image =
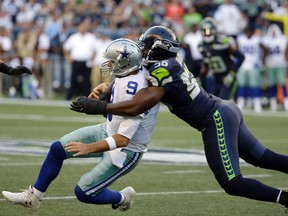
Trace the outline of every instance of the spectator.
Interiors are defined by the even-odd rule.
[[[96,50],[95,46],[97,42],[96,40],[96,36],[88,31],[89,26],[90,22],[86,19],[80,23],[78,28],[78,32],[73,34],[65,41],[63,45],[64,55],[67,61],[71,63],[72,74],[71,75],[71,85],[67,93],[66,99],[70,101],[73,96],[77,96],[84,95],[88,96],[91,90],[91,83],[90,79],[91,75],[91,69],[94,58],[95,58]]]
[[[93,62],[92,75],[91,79],[92,85],[92,86],[96,86],[104,82],[108,83],[111,81],[111,77],[107,76],[108,77],[102,77],[100,73],[100,65],[105,61],[105,57],[104,59],[103,54],[105,50],[111,42],[111,40],[107,34],[108,33],[102,32],[99,33],[99,38],[97,38],[97,41],[95,45],[96,49],[96,54]]]
[[[167,1],[165,9],[166,13],[165,16],[166,19],[171,22],[175,29],[175,31],[181,35],[184,33],[183,30],[183,22],[182,22],[184,14],[185,14],[185,9],[182,4],[180,0],[170,0],[168,1]]]
[[[199,45],[202,41],[202,36],[200,30],[199,32],[199,28],[198,24],[192,24],[191,27],[191,31],[187,33],[184,37],[184,42],[189,45],[190,50],[192,58],[192,59],[191,63],[187,62],[188,63],[187,65],[188,69],[192,72],[195,77],[198,77],[201,69],[201,65],[202,63],[203,57],[198,48]]]
[[[187,12],[183,17],[183,23],[185,31],[190,31],[192,25],[199,25],[203,19],[202,15],[201,14],[197,12],[196,7],[192,4],[191,4]]]
[[[63,28],[63,21],[58,10],[55,10],[50,12],[49,16],[48,16],[44,26],[46,34],[47,34],[50,40],[50,45],[48,61],[49,60],[48,68],[47,72],[49,77],[49,80],[53,79],[53,88],[59,88],[61,84],[60,81],[61,81],[62,65],[63,60],[62,45],[60,38]],[[50,86],[49,89],[52,89],[52,86]]]
[[[234,5],[232,0],[225,0],[223,4],[218,7],[214,15],[215,20],[218,25],[219,31],[229,36],[236,38],[237,35],[242,31],[245,26],[246,25],[245,20],[242,19],[242,14],[239,8],[235,4]]]
[[[41,96],[47,95],[48,94],[49,96],[49,91],[46,87],[50,85],[45,82],[50,81],[52,80],[48,77],[47,73],[48,57],[48,53],[50,46],[50,41],[48,35],[44,32],[44,28],[43,25],[38,25],[36,26],[36,30],[37,42],[35,48],[35,52],[34,63],[35,61],[34,69],[35,75],[39,83],[39,90],[41,90]]]
[[[34,66],[35,47],[37,42],[37,36],[35,32],[33,31],[32,27],[32,23],[28,22],[22,24],[23,28],[23,31],[19,33],[16,43],[16,48],[17,56],[19,59],[19,63],[16,63],[22,65],[23,65],[27,67],[32,70]],[[21,93],[24,98],[34,98],[38,97],[36,90],[35,76],[27,76],[27,75],[21,77]]]

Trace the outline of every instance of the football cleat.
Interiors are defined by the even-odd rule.
[[[3,195],[5,199],[13,203],[14,204],[18,204],[23,206],[32,210],[35,210],[39,208],[41,200],[40,201],[34,193],[32,186],[30,185],[28,189],[22,192],[18,193],[14,193],[6,191],[2,191],[2,195]]]
[[[132,199],[133,197],[136,193],[133,187],[129,186],[130,187],[127,187],[120,191],[120,192],[124,197],[124,202],[121,204],[117,204],[119,205],[112,204],[112,208],[115,209],[119,209],[121,211],[126,211],[130,209],[133,203]]]

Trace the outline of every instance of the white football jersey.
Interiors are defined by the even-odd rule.
[[[107,132],[108,136],[112,136],[114,134],[120,134],[130,139],[130,142],[126,148],[133,151],[138,152],[146,152],[155,125],[157,113],[159,109],[159,103],[148,111],[140,115],[133,117],[122,116],[109,114],[107,116]],[[110,100],[111,103],[115,103],[127,100],[131,100],[134,96],[139,90],[148,86],[147,79],[147,73],[144,68],[136,74],[120,78],[116,78],[113,88],[112,93]]]
[[[261,50],[260,45],[261,41],[261,37],[257,35],[254,35],[250,38],[249,38],[244,34],[242,34],[237,37],[237,42],[239,50],[239,51],[243,53],[245,57],[245,59],[240,68],[240,69],[247,70],[251,70],[255,68],[256,67],[260,67],[262,63],[261,64],[260,58],[261,60]]]
[[[263,41],[263,44],[269,49],[269,53],[267,57],[266,58],[266,65],[269,67],[286,67],[287,65],[287,63],[285,57],[285,50],[287,46],[288,42],[288,40],[284,35],[281,37],[274,37],[276,38],[269,37],[265,37]]]

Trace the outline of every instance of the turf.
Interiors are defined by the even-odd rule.
[[[50,186],[41,205],[40,209],[36,212],[30,212],[20,206],[13,205],[0,198],[0,216],[36,215],[51,216],[98,215],[102,216],[121,215],[153,216],[204,215],[226,216],[235,215],[256,216],[285,215],[285,208],[278,204],[255,201],[243,198],[230,196],[224,193],[218,185],[206,164],[158,164],[141,162],[135,170],[117,181],[110,188],[119,190],[129,185],[133,186],[137,192],[132,209],[126,212],[113,211],[110,206],[99,206],[83,204],[75,199],[73,191],[76,184],[81,175],[93,167],[94,162],[83,159],[72,159],[73,163],[66,161],[59,176]],[[15,103],[11,104],[3,103],[0,107],[0,140],[22,140],[45,141],[50,142],[77,128],[104,121],[103,117],[90,116],[70,111],[67,104],[54,106],[53,103],[38,105],[34,103]],[[151,148],[159,147],[176,148],[191,150],[204,150],[200,134],[196,131],[167,112],[162,110],[158,116],[155,130],[151,142]],[[36,156],[9,154],[2,153],[0,155],[0,190],[18,191],[22,188],[26,188],[35,181],[40,167],[45,155]],[[278,152],[288,155],[288,135],[287,131],[288,121],[288,114],[282,112],[272,115],[268,113],[257,115],[249,113],[243,115],[248,126],[264,145]],[[285,174],[253,167],[249,165],[242,165],[243,175],[250,176],[272,186],[283,188],[287,188],[287,178]]]

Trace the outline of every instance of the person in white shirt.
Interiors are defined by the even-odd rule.
[[[79,24],[77,32],[68,37],[68,39],[64,42],[63,47],[64,55],[66,60],[71,63],[71,84],[66,96],[66,99],[69,100],[74,96],[78,96],[83,95],[88,96],[91,90],[91,71],[93,63],[96,53],[96,46],[97,42],[96,37],[93,33],[89,32],[89,28],[90,22],[89,20],[84,20]]]
[[[189,45],[189,46],[191,53],[192,59],[190,71],[192,72],[195,77],[198,77],[199,73],[201,69],[201,65],[202,63],[203,57],[198,47],[201,43],[203,39],[202,35],[199,29],[199,25],[197,24],[192,24],[191,27],[191,31],[184,35],[184,42]]]
[[[215,12],[214,17],[218,25],[219,31],[225,34],[234,38],[242,31],[246,24],[246,22],[243,18],[240,10],[237,5],[233,4],[233,0],[225,0],[223,4],[219,6]]]
[[[58,175],[60,171],[64,160],[69,158],[90,157],[101,157],[101,160],[89,171],[81,177],[75,189],[75,193],[79,201],[92,204],[112,204],[112,208],[124,211],[128,210],[132,204],[132,199],[135,194],[135,190],[130,186],[119,192],[108,188],[113,182],[134,169],[141,159],[143,155],[147,150],[151,135],[155,125],[156,117],[159,107],[159,103],[148,111],[134,117],[127,117],[115,115],[108,115],[106,123],[81,128],[65,135],[57,141],[52,144],[34,186],[30,186],[27,190],[21,193],[13,193],[6,191],[1,192],[7,200],[31,209],[36,209],[40,207],[40,202],[45,192],[50,184]],[[108,60],[101,65],[101,73],[113,73],[116,78],[113,85],[113,93],[108,98],[111,103],[114,103],[122,101],[131,100],[140,89],[147,87],[147,73],[145,69],[141,67],[142,61],[142,54],[138,45],[130,39],[117,39],[109,45],[104,54],[105,58]],[[71,109],[77,108],[80,98],[71,104]],[[85,97],[80,100],[92,100],[89,98]]]
[[[102,77],[100,71],[100,65],[105,61],[105,57],[104,59],[103,54],[105,50],[111,42],[112,41],[109,36],[106,32],[99,32],[97,39],[96,50],[96,54],[93,62],[92,73],[92,77],[91,83],[92,81],[92,86],[98,86],[99,84],[104,82],[108,84],[111,80],[113,78],[109,76],[107,77]]]
[[[269,84],[269,93],[270,111],[277,111],[278,107],[277,100],[277,85],[281,86],[284,97],[283,103],[285,111],[288,111],[288,100],[286,84],[286,73],[288,62],[288,39],[282,32],[280,28],[277,24],[271,24],[268,29],[263,39],[263,44],[268,48],[269,52],[266,58],[266,62]]]

